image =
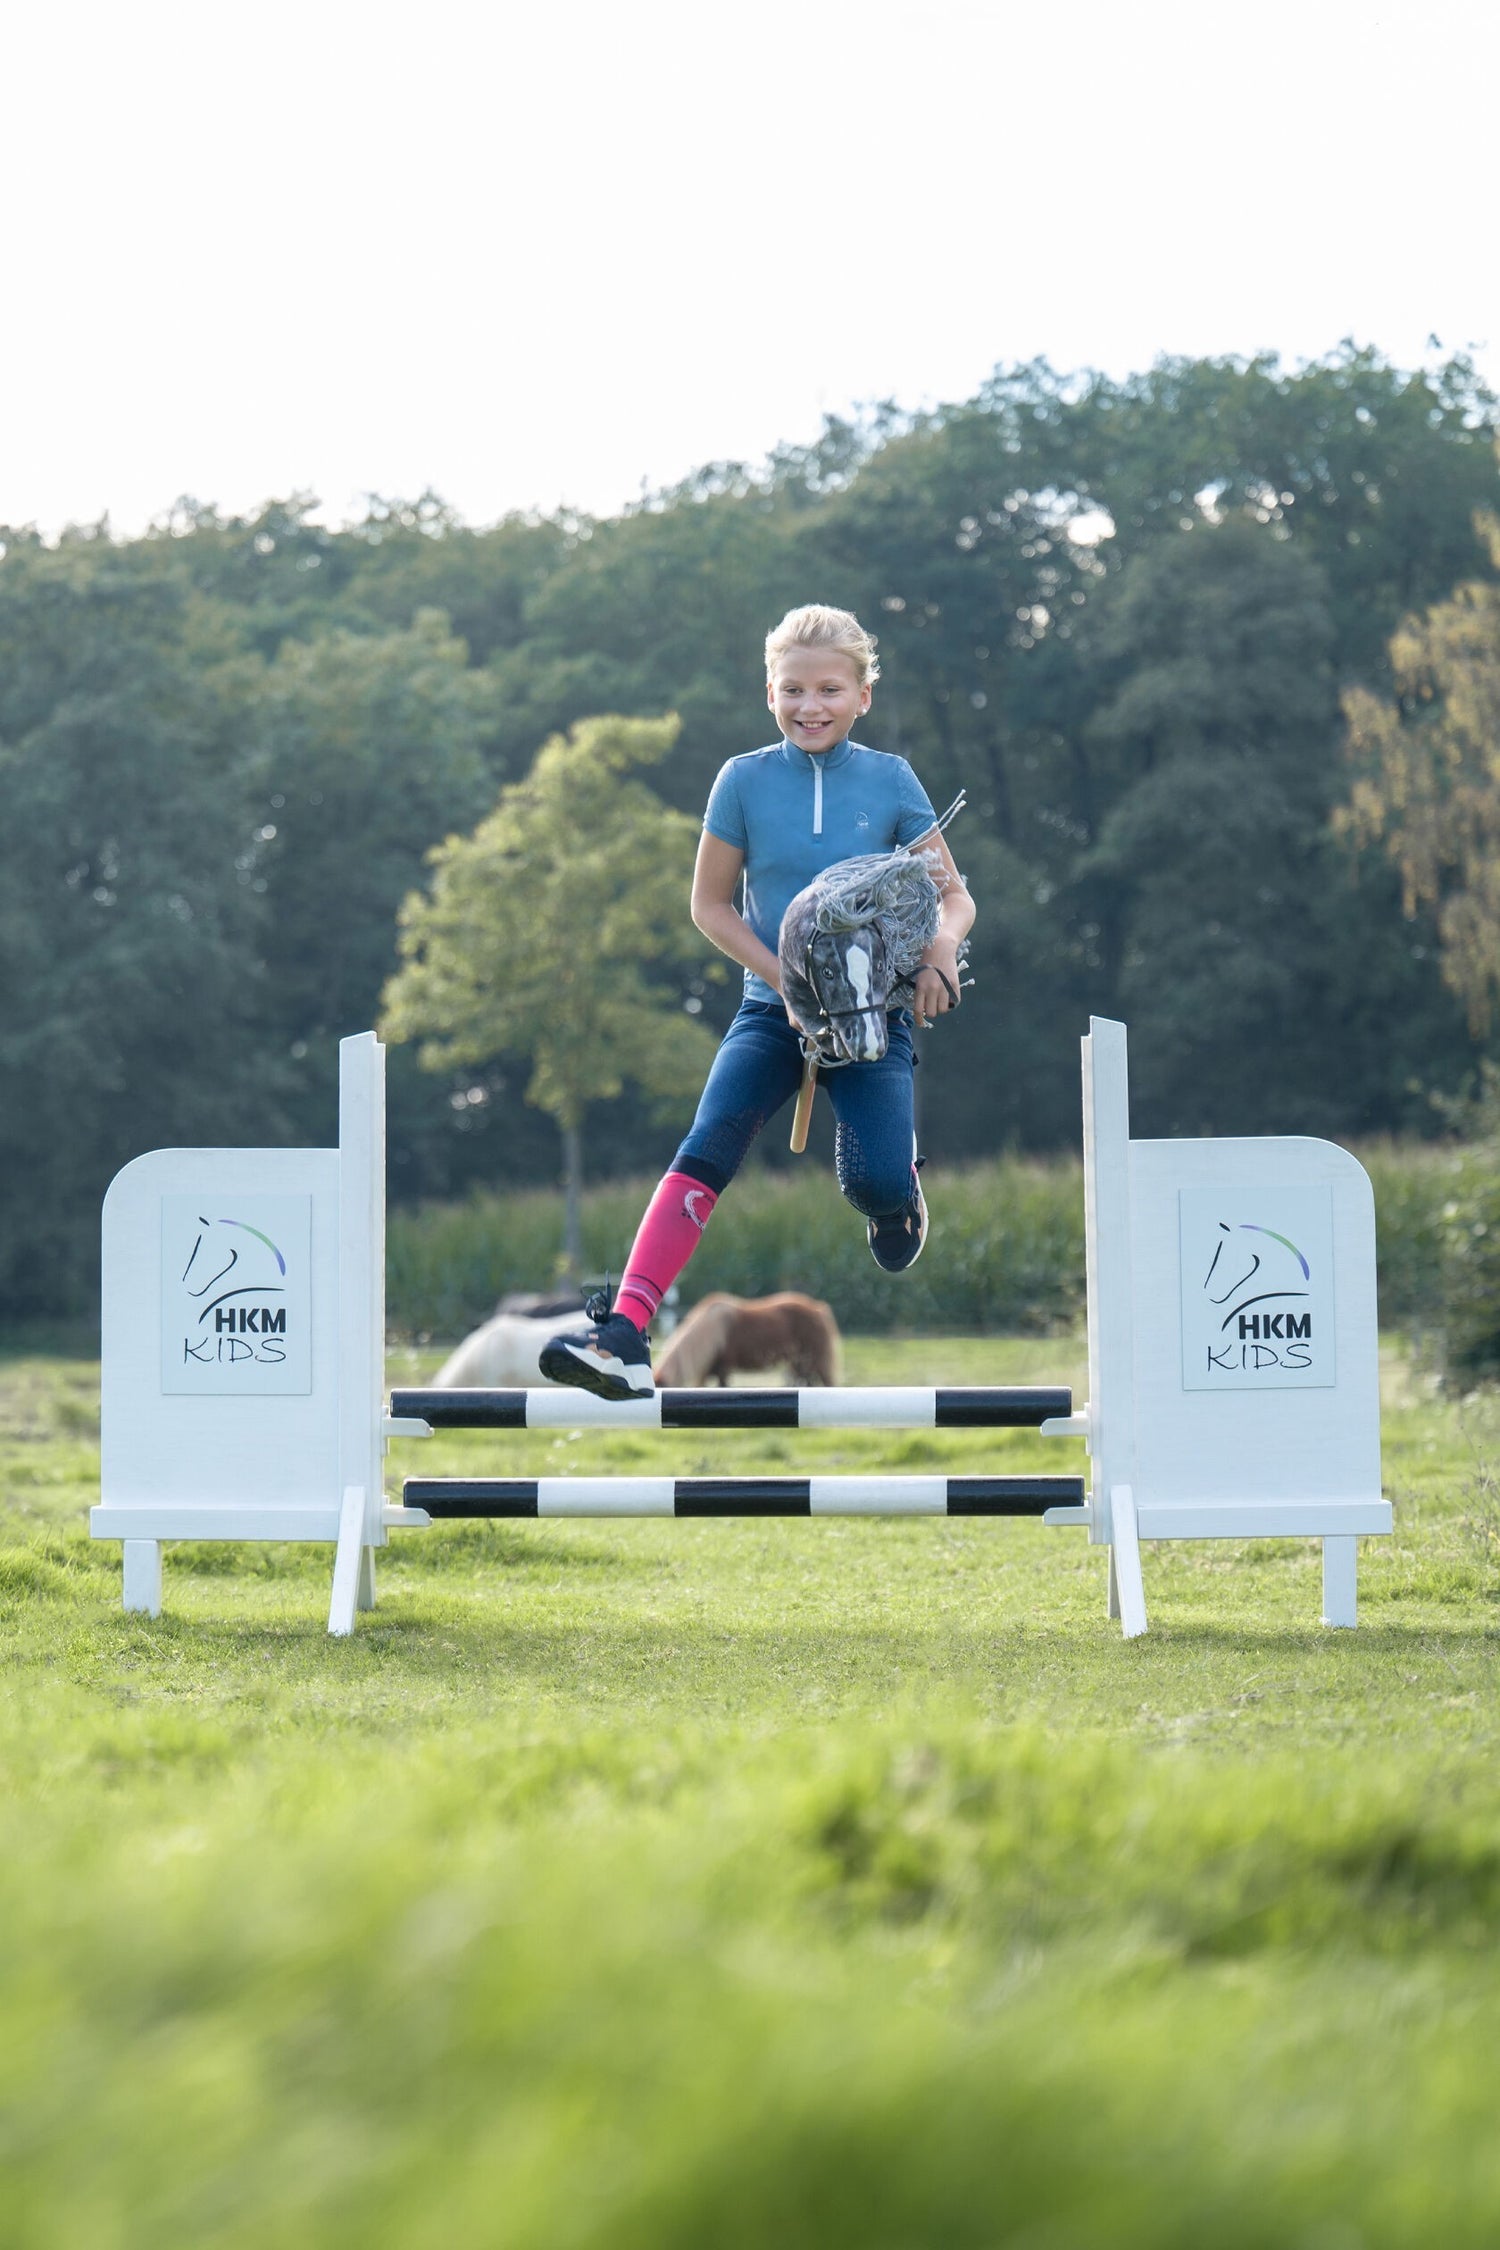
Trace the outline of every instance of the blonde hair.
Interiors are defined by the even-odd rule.
[[[789,611],[766,638],[765,657],[767,680],[773,679],[778,662],[793,648],[816,648],[832,650],[852,660],[861,686],[873,686],[880,675],[875,636],[866,631],[852,612],[817,604],[809,604]]]

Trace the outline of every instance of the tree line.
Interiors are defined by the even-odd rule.
[[[1316,362],[1172,360],[1124,381],[1016,366],[942,411],[829,420],[818,440],[755,467],[720,462],[614,518],[516,517],[475,529],[434,499],[371,502],[361,522],[332,531],[296,496],[241,519],[186,500],[140,539],[82,527],[55,543],[7,529],[0,558],[0,947],[8,999],[0,1041],[0,1308],[11,1318],[79,1309],[93,1289],[98,1198],[116,1166],[163,1142],[331,1141],[337,1035],[372,1023],[397,961],[397,915],[444,838],[475,831],[548,743],[604,716],[680,722],[648,782],[667,808],[695,820],[721,760],[768,738],[759,645],[785,608],[811,598],[853,607],[880,636],[883,676],[863,739],[911,757],[936,803],[969,792],[951,841],[980,903],[973,993],[924,1054],[924,1110],[937,1159],[1064,1145],[1076,1132],[1076,1037],[1090,1011],[1130,1021],[1137,1131],[1400,1131],[1431,1123],[1430,1093],[1459,1087],[1489,1033],[1473,939],[1486,815],[1445,797],[1441,754],[1423,766],[1448,812],[1446,859],[1404,824],[1412,750],[1470,728],[1469,778],[1484,768],[1484,715],[1434,731],[1453,634],[1418,621],[1500,578],[1478,519],[1500,507],[1495,400],[1464,357],[1413,372],[1350,344]],[[523,1099],[534,1064],[419,1055],[415,1043],[391,1054],[392,1193],[405,1199],[557,1174],[554,1128]],[[612,1062],[578,1120],[593,1175],[651,1168],[678,1130]],[[585,974],[598,941],[582,832],[575,876],[515,977]],[[664,947],[648,981],[654,1003],[712,1029],[733,999],[689,944]],[[658,871],[690,940],[676,863]]]

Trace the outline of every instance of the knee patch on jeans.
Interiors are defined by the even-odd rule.
[[[867,1152],[854,1128],[841,1124],[836,1137],[835,1161],[838,1183],[844,1198],[865,1218],[877,1218],[903,1209],[910,1197],[911,1177],[909,1157],[896,1171],[884,1165],[879,1171],[871,1168]]]

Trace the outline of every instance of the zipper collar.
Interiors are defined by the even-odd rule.
[[[804,770],[811,769],[813,788],[812,834],[815,838],[823,835],[823,798],[825,769],[840,767],[851,758],[854,745],[847,735],[829,751],[812,754],[804,751],[784,737],[780,746],[783,758],[792,766]]]
[[[784,738],[780,745],[780,754],[785,761],[796,769],[822,771],[840,767],[851,758],[855,747],[851,737],[846,737],[827,752],[809,753]]]

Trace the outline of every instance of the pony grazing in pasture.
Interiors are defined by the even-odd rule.
[[[569,1327],[578,1318],[576,1308],[545,1317],[530,1318],[510,1313],[496,1314],[462,1341],[431,1380],[433,1388],[470,1389],[552,1387],[539,1368],[541,1347],[560,1331]]]
[[[684,1317],[655,1369],[658,1387],[727,1386],[733,1374],[761,1372],[784,1366],[794,1387],[835,1386],[840,1379],[840,1334],[829,1305],[796,1292],[783,1292],[764,1299],[748,1301],[723,1292],[707,1295]]]

